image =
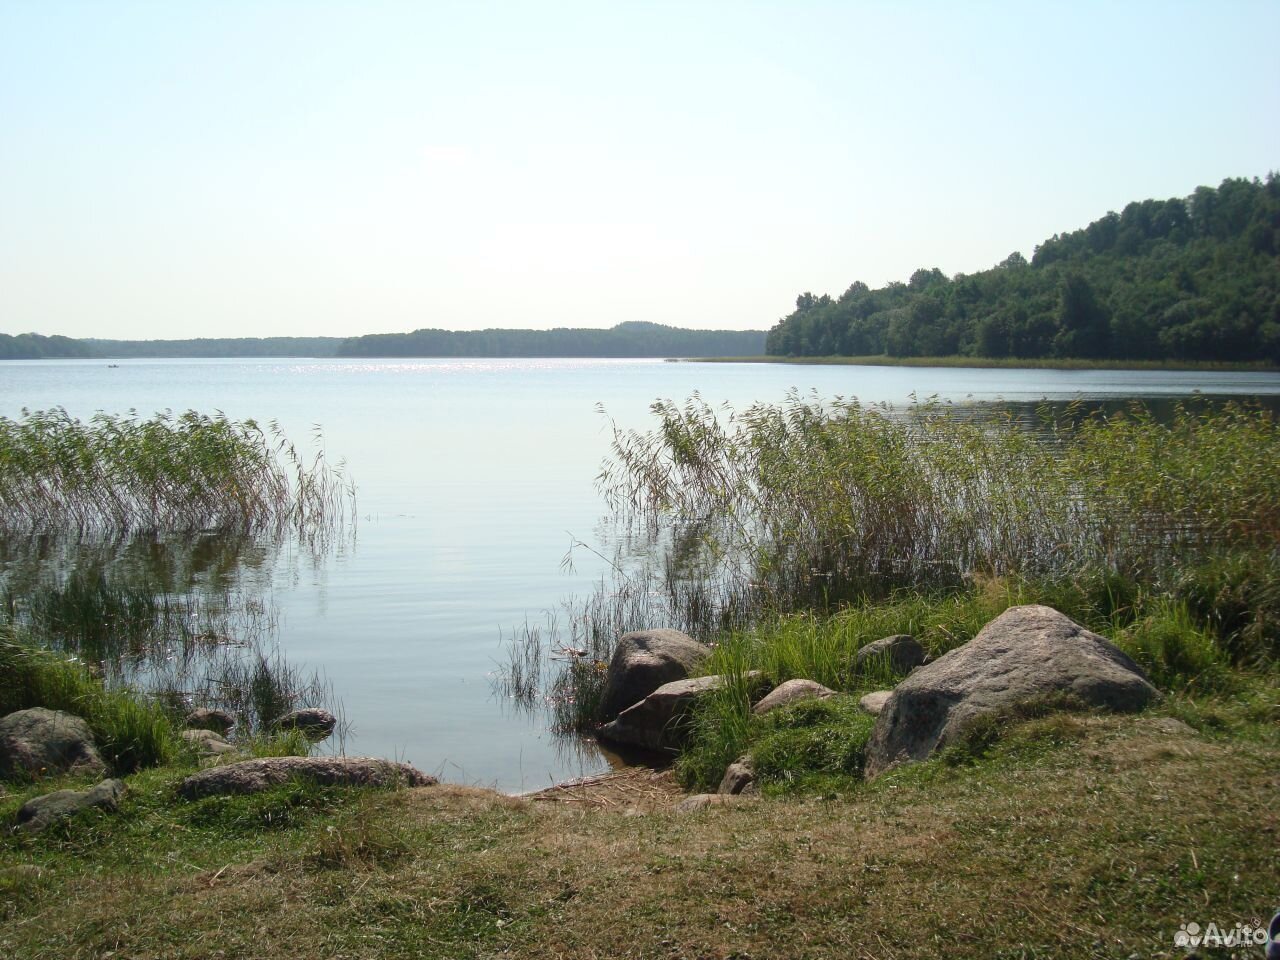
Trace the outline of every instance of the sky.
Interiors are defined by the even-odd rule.
[[[1280,169],[1280,0],[1264,2],[750,2],[376,2],[0,0],[0,331],[142,339],[208,336],[345,336],[426,328],[608,326],[633,319],[697,328],[766,329],[791,310],[799,292],[839,294],[857,279],[877,287],[924,267],[972,273],[1136,200],[1188,195],[1198,186]]]

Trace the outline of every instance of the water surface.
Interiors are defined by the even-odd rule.
[[[649,406],[657,398],[683,399],[696,390],[712,404],[779,401],[791,390],[905,405],[913,397],[960,402],[1181,397],[1196,392],[1226,396],[1280,396],[1280,375],[1265,373],[1079,371],[678,363],[644,360],[181,360],[0,362],[0,416],[61,405],[74,415],[192,409],[277,422],[304,448],[319,425],[330,458],[344,458],[359,490],[355,545],[329,553],[320,564],[287,553],[279,561],[269,586],[280,617],[280,641],[290,660],[322,669],[333,682],[352,725],[346,751],[400,758],[453,780],[521,791],[602,769],[606,762],[595,752],[567,749],[544,730],[540,720],[515,713],[492,692],[491,676],[504,657],[501,634],[589,590],[602,564],[578,550],[576,573],[562,572],[560,562],[574,538],[593,543],[603,508],[593,483],[610,435],[598,405],[625,426],[646,426]]]

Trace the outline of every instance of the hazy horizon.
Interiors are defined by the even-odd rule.
[[[1280,166],[1280,60],[1274,52],[1280,5],[1272,2],[1102,4],[659,4],[265,3],[213,5],[0,1],[0,332],[119,339],[336,336],[438,329],[609,327],[631,319],[698,329],[768,329],[805,290],[836,295],[857,279],[877,287],[925,267],[970,274],[1138,199],[1183,196],[1229,177],[1261,177]]]

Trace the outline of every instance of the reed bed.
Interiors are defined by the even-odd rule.
[[[615,429],[612,454],[599,478],[608,503],[620,516],[651,529],[675,523],[698,526],[697,574],[725,582],[728,595],[748,594],[751,609],[811,609],[888,594],[897,589],[960,585],[973,571],[1031,576],[1095,567],[1156,574],[1226,545],[1275,545],[1280,537],[1280,434],[1271,411],[1243,405],[1179,405],[1167,421],[1159,421],[1141,404],[1107,415],[1071,408],[1058,415],[1046,408],[1036,430],[1002,417],[959,416],[949,405],[922,402],[902,411],[843,400],[826,403],[793,395],[780,405],[756,405],[746,411],[714,410],[696,396],[682,405],[662,401],[652,407],[659,426],[648,432]]]
[[[606,500],[627,536],[647,539],[652,549],[643,563],[615,564],[614,575],[563,618],[589,655],[550,671],[540,687],[560,730],[590,729],[606,662],[623,630],[672,625],[721,648],[712,666],[729,673],[761,668],[776,682],[802,675],[841,689],[855,684],[848,667],[856,647],[889,633],[926,631],[937,653],[963,641],[1012,602],[1048,602],[1102,629],[1128,628],[1139,613],[1147,619],[1128,633],[1129,648],[1168,684],[1205,683],[1222,662],[1255,663],[1280,660],[1280,435],[1272,411],[1246,404],[1182,403],[1157,416],[1140,403],[1118,409],[1044,408],[1031,424],[987,410],[922,401],[904,410],[790,395],[782,404],[713,409],[700,398],[653,404],[656,427],[647,431],[617,429],[598,482]],[[741,711],[726,703],[713,722],[736,723]],[[849,618],[856,609],[866,613],[856,630]],[[720,740],[740,743],[745,727]],[[538,643],[558,646],[554,630]],[[515,637],[511,658],[526,656]]]
[[[161,412],[149,418],[98,413],[85,423],[58,408],[42,411],[24,411],[19,419],[0,418],[0,533],[159,531],[195,532],[209,530],[278,533],[290,530],[313,535],[343,522],[355,496],[341,466],[327,463],[321,446],[308,462],[274,422],[263,428],[254,420],[235,421],[219,414]]]

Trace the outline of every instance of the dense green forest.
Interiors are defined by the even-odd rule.
[[[930,356],[1104,358],[1127,360],[1200,360],[1280,362],[1280,178],[1273,172],[1265,180],[1227,179],[1218,188],[1200,187],[1190,197],[1134,202],[1074,232],[1054,236],[1035,248],[1030,263],[1017,251],[989,271],[949,278],[936,268],[916,270],[907,283],[896,282],[875,290],[858,281],[837,298],[802,293],[794,311],[768,332],[767,353],[780,356]]]
[[[32,333],[26,333],[15,336],[0,333],[0,359],[25,359],[90,357],[92,353],[91,349],[83,342],[63,336],[44,336]]]
[[[475,331],[451,331],[436,329],[422,329],[406,334],[382,334],[361,336],[344,341],[338,351],[338,356],[545,357],[691,357],[760,355],[764,350],[765,335],[763,331],[712,331],[683,329],[651,323],[634,321],[621,323],[609,329],[559,328],[548,330],[490,329]]]

